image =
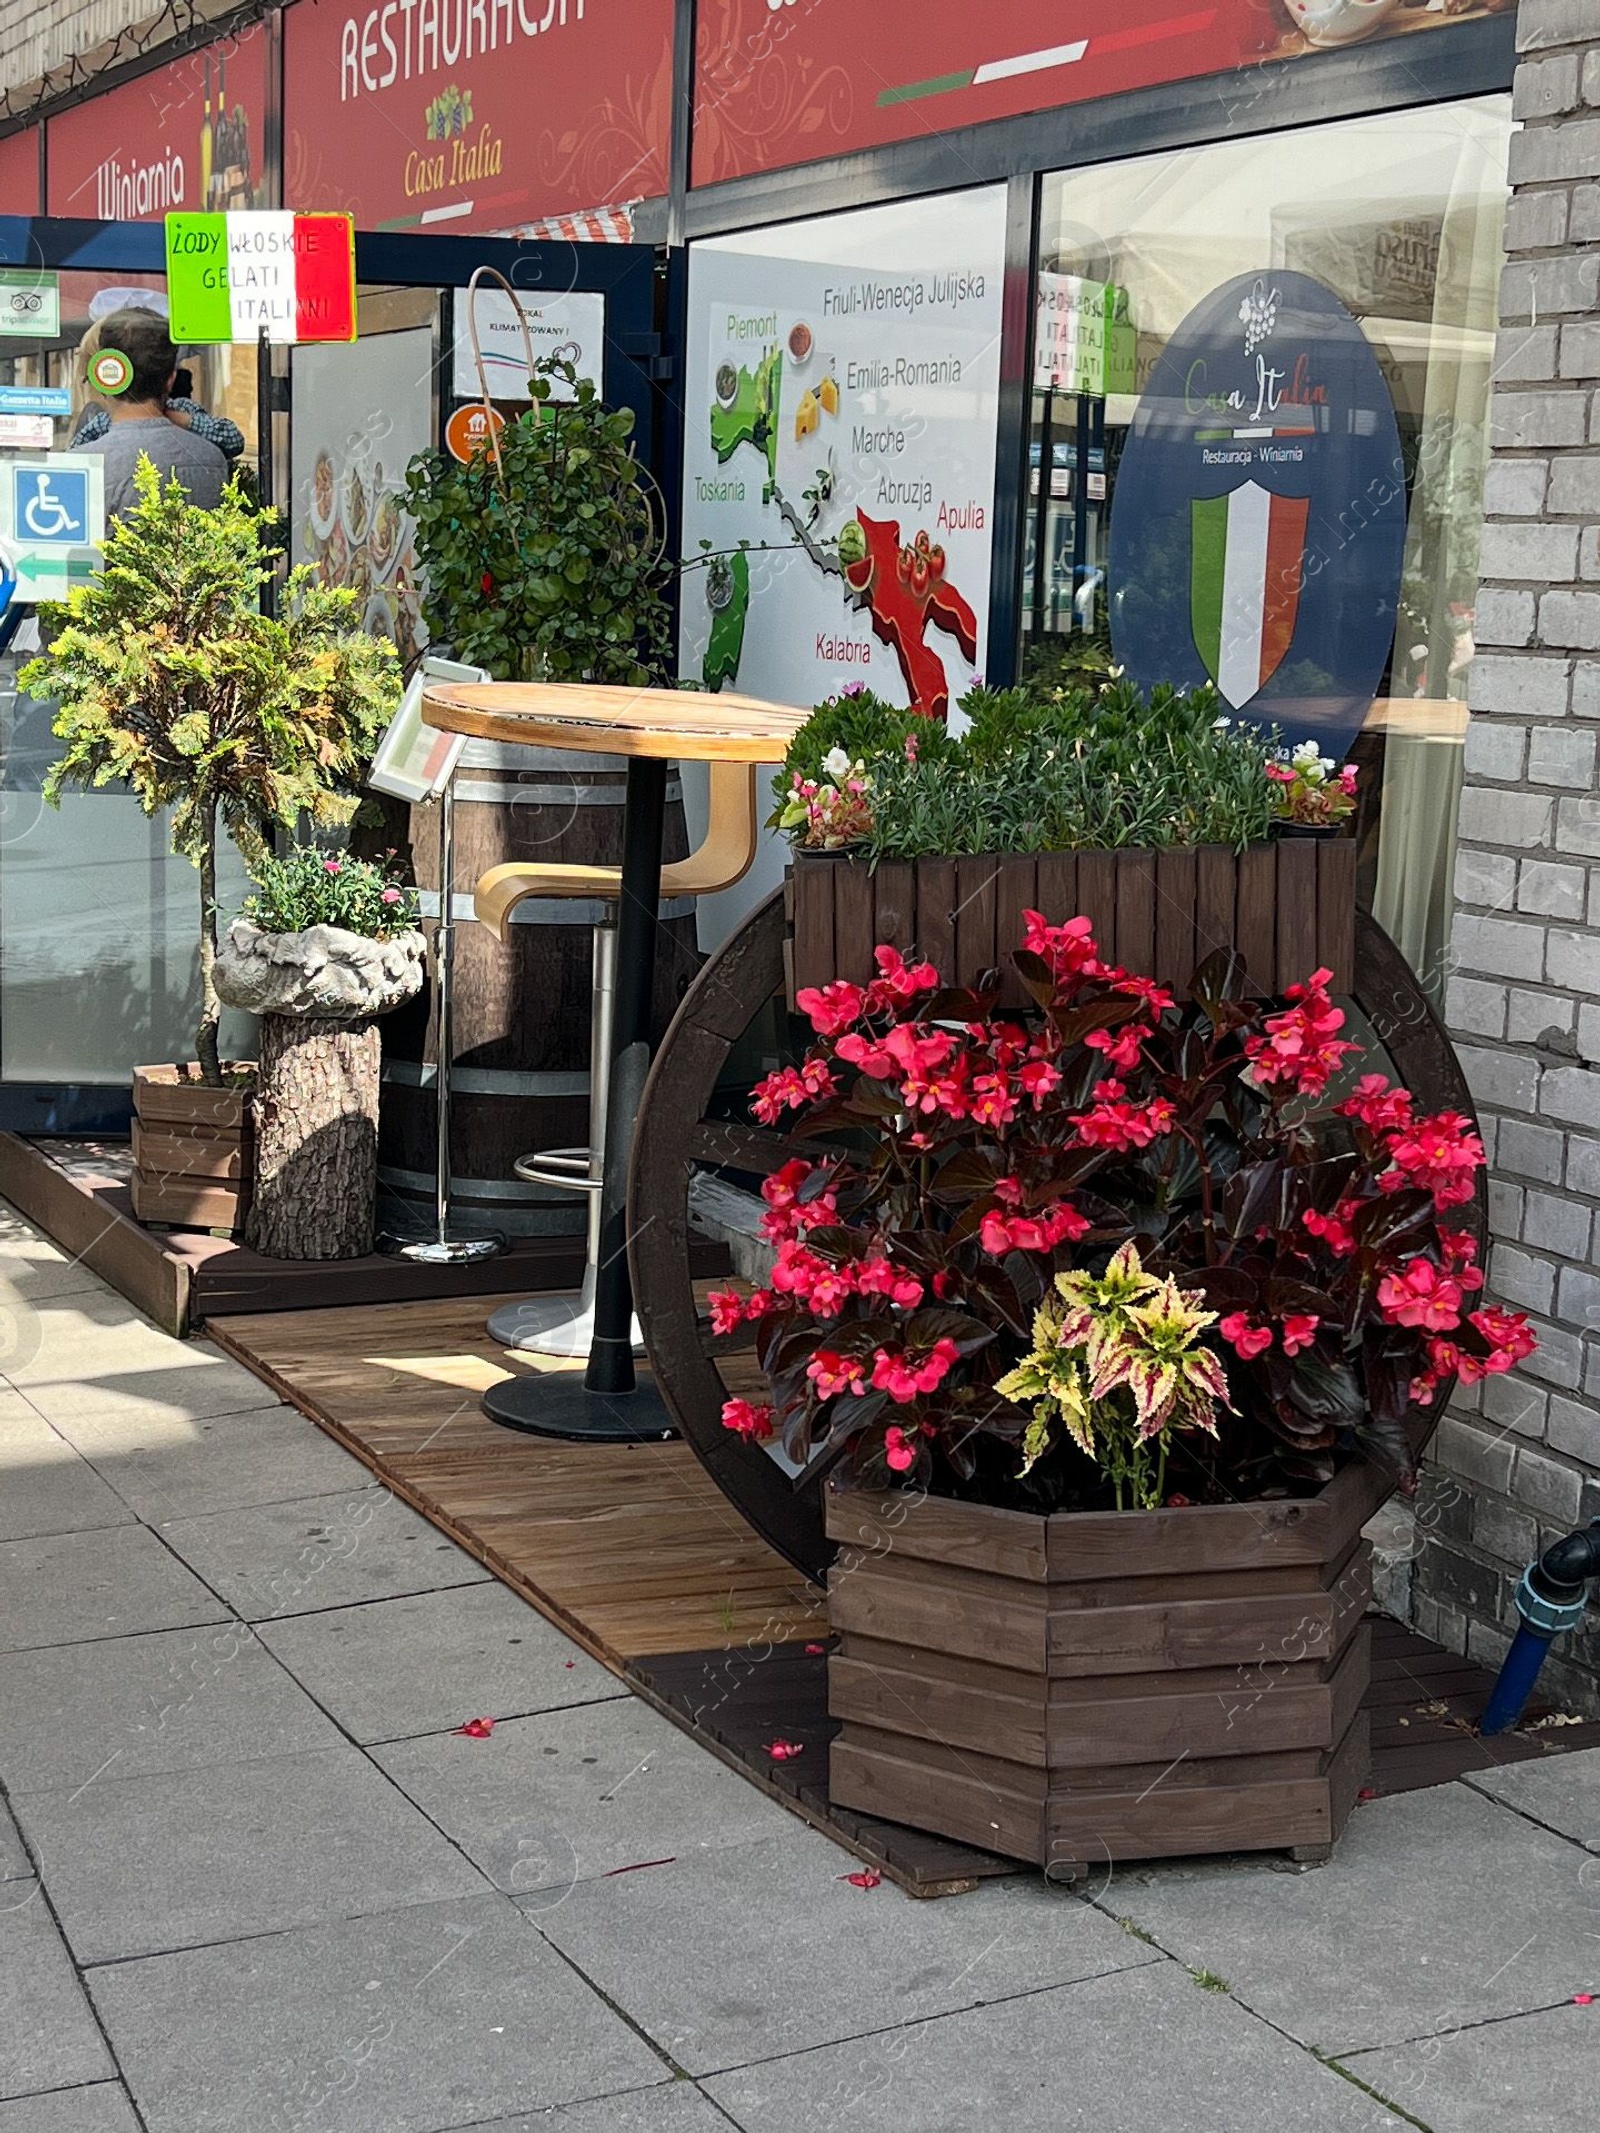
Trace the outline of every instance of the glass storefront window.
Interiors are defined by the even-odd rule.
[[[131,1065],[192,1057],[198,1006],[198,875],[170,850],[168,815],[147,818],[123,789],[68,793],[57,810],[42,802],[43,776],[61,751],[50,730],[55,707],[17,696],[15,678],[35,638],[29,633],[0,657],[0,1082],[125,1086]],[[0,363],[0,383],[69,386],[72,411],[53,422],[53,446],[67,449],[91,400],[80,350],[85,335],[98,321],[131,304],[165,308],[165,279],[157,274],[64,272],[60,274],[61,333],[55,341],[14,344]],[[252,468],[256,447],[256,360],[253,348],[180,349],[197,403],[234,421],[244,436],[243,466]],[[225,840],[219,856],[219,902],[231,914],[249,887],[237,852]],[[251,1020],[229,1013],[223,1029],[223,1050],[243,1057],[251,1046]]]
[[[1044,183],[1040,240],[1039,353],[1034,398],[1023,566],[1023,671],[1042,680],[1103,671],[1110,659],[1108,623],[1119,589],[1107,579],[1109,514],[1139,391],[1179,324],[1212,291],[1241,274],[1302,273],[1329,287],[1359,322],[1393,396],[1406,475],[1406,534],[1398,620],[1389,668],[1356,748],[1365,794],[1360,822],[1363,894],[1436,998],[1443,989],[1475,595],[1511,112],[1508,98],[1494,97],[1243,140],[1050,176]]]

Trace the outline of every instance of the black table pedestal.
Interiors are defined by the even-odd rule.
[[[505,1426],[570,1440],[633,1442],[657,1440],[677,1434],[655,1385],[637,1382],[631,1336],[633,1303],[627,1256],[627,1189],[633,1127],[647,1074],[668,763],[664,758],[639,756],[628,758],[619,910],[612,1071],[608,1108],[593,1341],[581,1389],[572,1373],[514,1378],[493,1389],[483,1400],[483,1412]]]

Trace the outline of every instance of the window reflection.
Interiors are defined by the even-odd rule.
[[[1362,893],[1436,998],[1443,989],[1482,505],[1510,119],[1509,99],[1498,97],[1234,142],[1050,177],[1044,185],[1023,593],[1023,669],[1032,679],[1068,682],[1109,668],[1107,553],[1110,503],[1138,392],[1176,327],[1208,292],[1246,270],[1297,270],[1325,283],[1360,322],[1392,392],[1407,470],[1407,532],[1399,618],[1390,666],[1357,747],[1365,791],[1360,822]]]

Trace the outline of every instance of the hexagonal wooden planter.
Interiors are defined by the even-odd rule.
[[[1325,1857],[1367,1778],[1370,1750],[1363,1700],[1370,1677],[1370,1552],[1360,1529],[1392,1489],[1391,1476],[1353,1461],[1315,1499],[1044,1517],[927,1497],[829,1491],[826,1528],[841,1550],[829,1580],[829,1620],[840,1641],[829,1663],[829,1710],[844,1723],[830,1750],[833,1803],[1037,1863],[1070,1880],[1106,1861],[1266,1848]]]

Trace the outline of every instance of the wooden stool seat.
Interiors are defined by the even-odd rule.
[[[753,865],[758,841],[757,765],[716,761],[709,764],[710,802],[707,837],[687,858],[662,866],[660,894],[663,899],[711,894],[736,884]],[[555,862],[540,864],[510,862],[490,868],[477,882],[474,895],[475,916],[503,943],[517,905],[530,898],[593,898],[615,902],[620,894],[621,868]]]

